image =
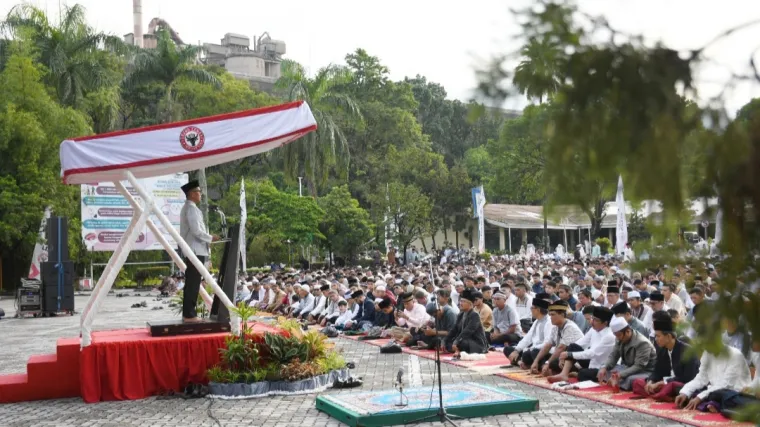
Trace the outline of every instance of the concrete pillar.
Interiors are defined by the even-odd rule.
[[[498,229],[499,233],[499,250],[503,252],[506,248],[505,239],[505,233],[503,228],[499,227]]]
[[[522,229],[521,232],[521,245],[527,245],[528,241],[527,233],[527,229]]]

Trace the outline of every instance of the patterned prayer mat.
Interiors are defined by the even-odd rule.
[[[414,422],[436,414],[438,409],[438,389],[429,387],[420,387],[404,390],[403,397],[397,390],[363,391],[318,396],[316,400],[317,409],[330,415],[338,420],[351,426],[364,426],[368,427],[398,425]],[[493,415],[535,411],[539,406],[538,401],[501,388],[473,383],[443,385],[443,399],[448,415],[464,418],[480,417]],[[401,402],[407,406],[396,406]]]
[[[697,411],[686,411],[676,408],[675,403],[662,403],[649,399],[643,399],[629,392],[614,393],[610,386],[601,386],[580,390],[564,390],[552,389],[552,385],[543,376],[530,374],[529,372],[515,369],[508,372],[497,373],[497,376],[562,393],[568,394],[651,415],[698,427],[751,427],[752,423],[742,423],[730,420],[719,414],[705,413]]]

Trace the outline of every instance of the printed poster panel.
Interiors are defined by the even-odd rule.
[[[81,184],[81,205],[82,237],[88,250],[95,251],[114,251],[127,228],[134,211],[112,182],[95,184]],[[165,176],[140,179],[139,181],[145,190],[153,197],[156,207],[164,213],[177,230],[179,230],[180,212],[185,201],[185,197],[180,187],[188,182],[188,174],[174,174]],[[147,226],[140,233],[132,250],[165,250]],[[153,221],[171,245],[175,246],[175,242],[154,214],[148,219]],[[142,201],[136,190],[126,181],[121,182],[140,204]]]

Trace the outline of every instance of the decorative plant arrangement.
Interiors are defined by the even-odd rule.
[[[225,348],[220,349],[221,360],[219,364],[207,371],[211,394],[232,397],[256,397],[275,394],[289,394],[308,393],[329,387],[336,379],[347,375],[346,362],[339,354],[332,350],[324,335],[316,331],[303,332],[297,322],[290,324],[282,318],[278,325],[287,333],[283,335],[268,333],[261,335],[252,334],[252,322],[247,321],[257,313],[255,309],[242,304],[234,310],[236,315],[243,320],[240,334],[227,336]]]

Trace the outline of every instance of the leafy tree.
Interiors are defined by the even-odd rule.
[[[760,118],[750,112],[756,108],[751,103],[734,121],[727,115],[721,95],[711,100],[708,105],[694,105],[684,100],[682,95],[694,93],[695,78],[709,60],[705,48],[748,25],[726,29],[705,45],[681,53],[661,43],[647,44],[642,36],[625,34],[612,27],[605,19],[584,14],[576,9],[574,2],[542,0],[539,7],[521,12],[525,39],[547,38],[555,41],[564,67],[554,101],[553,130],[546,152],[545,182],[553,189],[552,197],[595,203],[596,192],[570,178],[582,174],[591,181],[614,183],[619,175],[623,176],[627,198],[634,200],[658,200],[662,205],[661,225],[653,226],[650,258],[633,267],[637,269],[684,264],[680,242],[673,239],[684,215],[684,205],[708,189],[718,199],[723,215],[723,237],[718,247],[724,256],[716,262],[721,298],[697,313],[694,327],[700,334],[694,345],[717,352],[723,347],[720,327],[722,319],[743,320],[754,337],[760,333],[760,299],[754,289],[745,284],[755,283],[760,273],[760,236],[756,223],[760,215],[760,178],[756,172],[760,159]],[[745,76],[739,71],[725,83],[729,86],[743,78],[758,83],[756,61],[749,60]],[[694,162],[700,173],[689,175],[681,159],[692,158],[695,151],[706,154]],[[757,423],[760,410],[748,407],[747,415]],[[485,81],[484,86],[492,88],[487,94],[499,94],[492,81]],[[506,74],[503,69],[483,74],[492,77]],[[702,274],[700,262],[688,262]]]
[[[245,181],[246,188],[247,216],[245,221],[247,245],[250,261],[257,262],[285,261],[283,255],[287,256],[288,239],[291,247],[317,243],[324,237],[319,228],[324,212],[312,197],[300,197],[296,194],[281,192],[269,180]],[[233,223],[240,222],[240,211],[239,204],[240,182],[237,182],[220,202],[221,209],[229,215],[228,220]]]
[[[85,9],[80,5],[64,7],[60,22],[57,26],[51,24],[44,11],[30,4],[23,3],[11,9],[2,26],[15,38],[30,42],[39,56],[39,62],[48,67],[45,81],[53,87],[59,101],[64,105],[78,107],[89,93],[102,89],[113,84],[112,75],[108,70],[107,61],[110,51],[124,52],[126,48],[119,38],[94,31],[86,22]],[[105,47],[108,51],[100,50]]]
[[[301,65],[292,61],[286,60],[281,63],[282,75],[275,86],[280,90],[284,90],[286,99],[291,100],[305,100],[310,106],[318,125],[318,130],[307,135],[281,148],[278,153],[284,160],[285,169],[289,177],[293,179],[303,173],[309,182],[312,194],[316,195],[317,187],[325,184],[331,171],[337,171],[339,176],[345,176],[350,158],[349,142],[342,129],[338,115],[343,114],[350,120],[357,122],[363,120],[359,106],[351,96],[337,90],[338,86],[347,84],[352,76],[342,67],[331,66],[320,69],[314,78],[309,78]]]
[[[156,49],[142,49],[134,57],[121,85],[127,90],[149,83],[160,83],[164,92],[164,96],[162,110],[164,123],[182,119],[182,110],[176,106],[176,86],[183,81],[190,81],[209,85],[217,89],[221,88],[221,83],[218,77],[195,63],[201,48],[197,46],[190,46],[180,47],[175,44],[170,35],[166,30],[161,29],[156,32],[157,44]]]
[[[64,185],[60,181],[60,169],[59,156],[50,153],[57,153],[60,142],[68,137],[91,134],[85,115],[70,108],[61,106],[48,95],[48,89],[43,82],[45,70],[30,57],[18,53],[10,56],[4,70],[0,75],[0,85],[3,89],[3,95],[0,99],[0,190],[0,258],[3,262],[3,273],[8,283],[17,283],[19,277],[25,277],[30,261],[30,255],[37,239],[41,218],[46,207],[51,206],[56,214],[75,216],[78,205],[78,188]]]
[[[318,204],[325,213],[319,227],[320,232],[325,236],[323,243],[328,251],[328,259],[332,259],[332,252],[350,261],[354,261],[362,246],[367,243],[373,234],[373,225],[370,220],[369,213],[361,207],[356,199],[352,198],[347,185],[333,187],[327,195],[318,199]]]
[[[431,205],[429,198],[414,185],[408,185],[397,182],[393,182],[387,185],[387,192],[375,195],[373,203],[374,214],[375,218],[382,219],[377,223],[385,229],[393,230],[388,238],[401,249],[404,257],[411,242],[422,237],[427,230],[430,218]]]

